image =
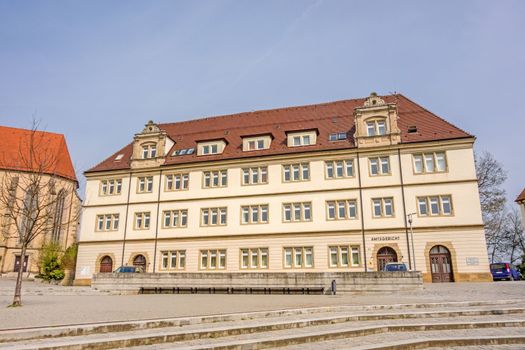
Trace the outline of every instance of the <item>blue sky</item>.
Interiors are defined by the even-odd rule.
[[[80,174],[130,141],[148,119],[169,122],[206,116],[367,96],[372,90],[384,95],[394,91],[402,93],[477,137],[476,149],[491,151],[507,169],[509,178],[505,186],[510,200],[525,186],[524,138],[525,134],[525,38],[525,1],[220,1],[0,1],[0,124],[28,128],[34,115],[46,130],[65,134],[76,169]]]

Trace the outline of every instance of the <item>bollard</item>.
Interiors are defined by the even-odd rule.
[[[336,280],[332,280],[331,285],[331,293],[332,295],[336,295]]]

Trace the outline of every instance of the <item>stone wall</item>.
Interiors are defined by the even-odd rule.
[[[423,281],[421,272],[345,272],[321,273],[310,272],[312,273],[135,273],[99,273],[94,275],[91,283],[92,287],[99,290],[120,293],[137,293],[141,287],[153,288],[158,287],[166,288],[181,287],[204,287],[227,288],[272,287],[278,288],[289,287],[324,287],[325,294],[329,294],[332,280],[336,281],[338,294],[357,292],[378,292],[417,289],[422,286]]]

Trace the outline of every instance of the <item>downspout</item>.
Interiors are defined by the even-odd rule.
[[[357,152],[357,166],[359,193],[360,201],[359,199],[360,204],[361,222],[361,231],[362,235],[363,251],[363,255],[365,272],[369,271],[368,270],[367,264],[368,265],[366,253],[366,249],[365,228],[364,219],[363,204],[362,185],[361,178],[360,161],[359,152]]]
[[[153,273],[157,272],[156,271],[156,259],[157,249],[158,235],[159,219],[160,199],[161,192],[162,178],[162,169],[160,170],[159,181],[159,185],[157,203],[156,223],[155,236],[154,246],[153,263]]]
[[[128,191],[126,204],[126,208],[124,229],[123,244],[122,249],[121,266],[125,265],[124,264],[124,258],[126,239],[127,233],[129,206],[130,198],[131,186],[132,172],[129,173]]]
[[[408,255],[409,269],[412,269],[412,260],[410,250],[410,244],[408,230],[407,217],[406,208],[405,193],[403,176],[402,165],[401,161],[400,148],[398,148],[398,161],[400,172],[400,181],[402,194],[403,212],[404,222],[406,237]]]

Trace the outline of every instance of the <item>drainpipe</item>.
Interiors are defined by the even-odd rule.
[[[362,185],[361,178],[360,161],[359,152],[357,152],[357,172],[358,178],[359,194],[360,198],[359,202],[360,202],[361,224],[362,241],[363,245],[363,257],[365,272],[368,272],[366,250],[365,228],[364,219],[363,204]]]
[[[401,159],[400,148],[398,148],[398,161],[400,172],[400,180],[402,196],[403,210],[404,224],[406,237],[407,247],[408,256],[409,268],[411,271],[412,267],[412,259],[410,251],[409,233],[408,229],[406,208],[405,193],[404,185],[403,174]],[[414,258],[414,266],[415,264],[415,256]]]
[[[123,244],[122,249],[121,266],[125,265],[124,264],[124,257],[126,240],[128,221],[128,216],[129,210],[130,198],[131,186],[132,172],[129,173],[128,191],[126,205],[126,210],[124,223],[124,229]]]
[[[156,223],[155,236],[154,248],[153,261],[153,273],[157,272],[156,271],[156,261],[157,249],[158,237],[159,219],[160,199],[161,192],[162,178],[162,170],[160,170],[159,181],[159,185],[157,203]]]

